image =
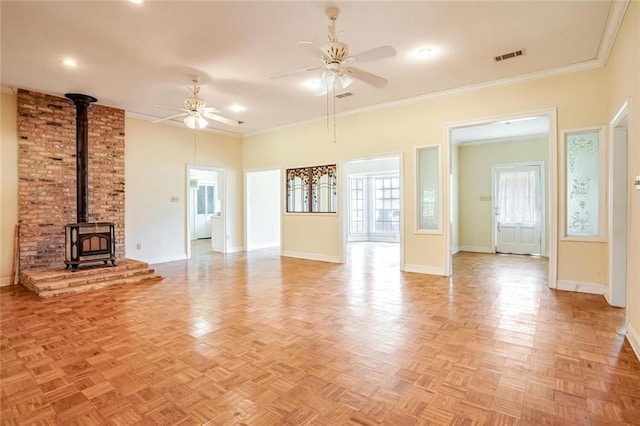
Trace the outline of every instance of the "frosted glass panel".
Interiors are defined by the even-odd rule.
[[[440,187],[439,176],[439,147],[435,147],[421,148],[417,150],[418,185],[418,230],[439,230],[440,226],[440,204],[439,200],[440,196],[439,191]]]
[[[598,226],[599,222],[599,189],[600,185],[599,166],[599,132],[595,131],[581,133],[567,134],[566,139],[566,219],[568,236],[599,236]]]

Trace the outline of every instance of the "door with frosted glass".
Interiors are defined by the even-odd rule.
[[[539,165],[527,165],[529,166],[502,168],[495,168],[495,190],[496,240],[496,251],[500,253],[523,254],[530,254],[537,255],[541,254],[541,227],[542,223],[541,204],[541,171]]]

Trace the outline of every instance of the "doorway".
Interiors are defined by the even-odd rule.
[[[609,283],[607,297],[609,304],[619,307],[625,307],[627,295],[627,229],[628,219],[627,215],[628,207],[628,159],[628,103],[625,103],[610,124],[610,131],[611,139],[609,157],[610,161],[609,168],[609,191],[610,195],[609,206]]]
[[[543,204],[544,200],[542,178],[545,163],[537,162],[536,163],[508,164],[493,165],[492,169],[493,205],[494,209],[493,222],[493,246],[496,253],[539,255],[543,254]]]
[[[246,251],[272,247],[279,247],[281,243],[281,211],[282,207],[281,200],[281,169],[272,170],[246,171],[245,176],[246,187],[245,194]]]
[[[200,254],[213,251],[226,253],[226,238],[225,191],[225,169],[212,168],[199,166],[187,166],[188,180],[188,199],[187,226],[188,232],[187,257],[191,258],[192,254]]]
[[[373,259],[384,259],[385,265],[396,270],[403,270],[403,231],[402,210],[403,202],[401,160],[400,154],[347,160],[341,163],[342,195],[342,239],[343,245],[342,262],[354,261],[360,263]]]
[[[529,163],[533,161],[543,162],[544,166],[540,171],[541,176],[542,202],[541,245],[539,251],[542,256],[548,256],[548,281],[551,288],[557,287],[557,155],[557,138],[556,109],[549,109],[510,116],[464,122],[447,125],[443,167],[445,176],[443,193],[449,198],[444,204],[443,216],[449,218],[449,223],[445,228],[445,273],[450,276],[453,272],[453,256],[457,251],[496,252],[496,235],[494,194],[491,177],[491,166],[500,163]],[[544,151],[539,151],[539,157],[522,157],[525,153],[522,143],[532,142],[532,138],[540,140]],[[461,153],[463,148],[473,151],[482,147],[494,146],[492,150],[487,148],[483,156],[468,155],[466,164]],[[463,182],[461,177],[465,172],[470,176]],[[487,160],[483,166],[479,158]],[[484,172],[478,168],[483,167],[489,171]],[[464,241],[464,234],[471,237]],[[504,158],[509,154],[513,154],[511,158]]]

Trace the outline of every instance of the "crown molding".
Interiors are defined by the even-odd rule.
[[[597,56],[597,60],[602,66],[606,66],[610,54],[615,42],[618,33],[623,21],[627,9],[630,2],[630,0],[614,0],[607,19],[607,23],[603,32]]]
[[[611,7],[603,33],[596,58],[589,60],[564,66],[542,71],[515,76],[461,87],[439,91],[402,99],[373,105],[342,112],[336,113],[336,117],[341,117],[417,103],[494,88],[564,75],[604,67],[607,62],[626,11],[630,0],[614,0]],[[242,134],[246,138],[270,133],[326,119],[326,115],[296,122],[263,130]]]

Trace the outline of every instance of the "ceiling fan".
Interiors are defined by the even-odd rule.
[[[186,126],[191,129],[202,129],[208,125],[207,118],[216,121],[232,126],[237,126],[241,122],[218,115],[222,111],[213,107],[207,107],[206,101],[198,97],[200,86],[198,86],[199,78],[194,76],[193,80],[193,87],[188,87],[194,97],[184,99],[184,108],[164,107],[178,110],[183,112],[155,120],[152,123],[156,123],[176,118],[183,117],[183,121]]]
[[[322,61],[321,65],[308,67],[303,69],[282,73],[271,77],[276,78],[302,72],[324,69],[319,86],[315,92],[316,96],[322,96],[334,90],[337,79],[344,90],[356,79],[377,88],[383,88],[388,81],[382,77],[363,70],[352,65],[353,63],[371,61],[392,57],[397,54],[392,46],[382,46],[350,56],[347,44],[339,41],[335,26],[336,21],[341,11],[336,7],[328,7],[325,12],[331,23],[328,29],[328,36],[329,42],[319,46],[309,41],[298,41],[299,46]]]

